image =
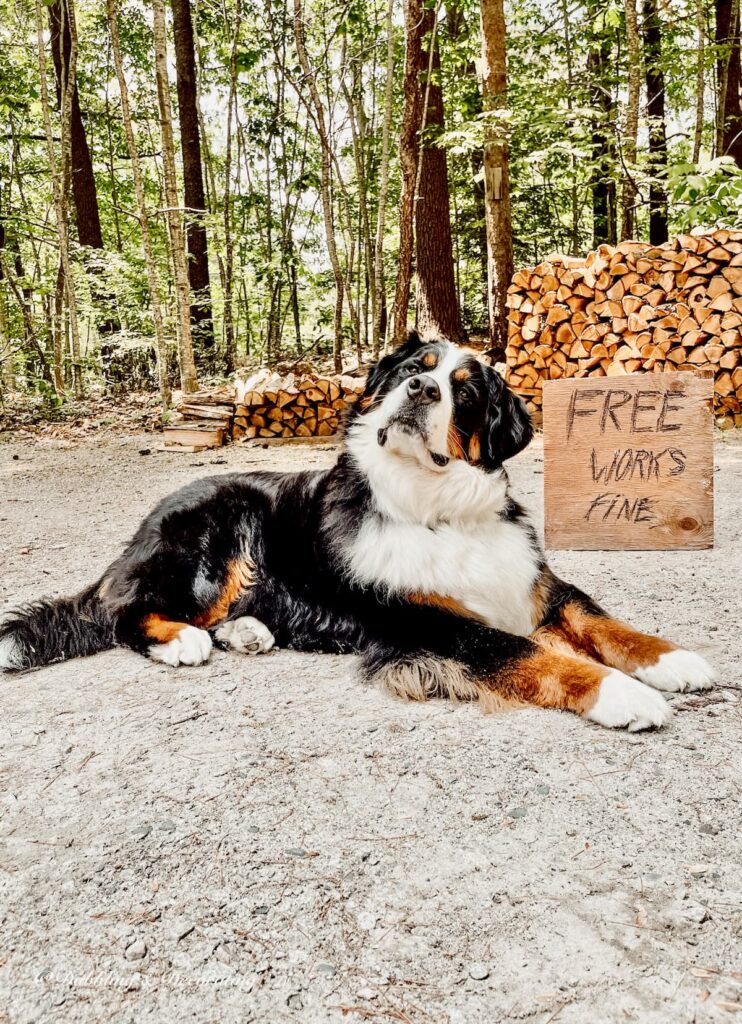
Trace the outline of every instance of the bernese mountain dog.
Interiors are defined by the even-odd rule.
[[[0,667],[21,670],[124,645],[170,667],[205,663],[214,645],[246,654],[266,653],[274,646],[310,651],[359,653],[363,676],[402,698],[478,700],[484,709],[525,704],[571,711],[603,726],[637,730],[665,725],[671,711],[661,692],[709,688],[713,671],[702,657],[615,620],[578,588],[561,580],[549,569],[532,524],[511,493],[504,464],[529,443],[533,431],[525,408],[494,369],[446,340],[425,341],[415,334],[371,369],[363,395],[348,413],[343,450],[333,468],[324,471],[230,473],[193,482],[162,501],[144,521],[124,551],[92,586],[70,599],[40,601],[12,613],[0,626]]]

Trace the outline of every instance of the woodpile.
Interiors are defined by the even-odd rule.
[[[311,374],[296,375],[291,373],[285,376],[265,371],[261,371],[247,380],[236,382],[235,401],[232,434],[233,439],[330,437],[338,431],[343,410],[363,392],[363,380],[345,375],[327,377]]]
[[[176,409],[179,419],[166,425],[164,429],[164,447],[169,450],[178,450],[188,452],[194,452],[222,446],[231,434],[234,406],[234,394],[232,388],[223,388],[217,390],[200,392],[184,395]]]
[[[639,371],[657,372],[709,368],[714,371],[716,425],[725,428],[742,425],[742,231],[720,230],[704,235],[685,235],[658,247],[639,242],[624,242],[615,247],[603,245],[583,259],[554,254],[535,268],[516,272],[508,292],[509,326],[506,379],[522,395],[533,412],[540,415],[542,381],[587,376],[618,376]]]

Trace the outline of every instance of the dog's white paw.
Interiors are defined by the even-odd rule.
[[[234,650],[246,654],[258,654],[267,652],[274,646],[275,638],[268,628],[259,620],[250,616],[245,616],[224,623],[215,630],[215,637],[221,642],[225,643]]]
[[[707,689],[713,686],[716,677],[714,670],[702,656],[690,651],[679,649],[662,654],[654,665],[642,667],[636,670],[635,676],[643,682],[657,689],[672,692]]]
[[[672,710],[661,695],[642,683],[616,670],[611,670],[601,682],[597,701],[584,716],[607,728],[626,728],[631,731],[662,727],[671,719]]]
[[[186,665],[192,666],[202,664],[208,660],[212,646],[212,641],[208,631],[192,626],[184,626],[180,631],[177,637],[167,643],[154,645],[149,648],[148,654],[151,659],[171,666]]]

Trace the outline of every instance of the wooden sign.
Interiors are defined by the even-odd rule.
[[[705,548],[713,547],[713,378],[688,371],[562,380],[544,383],[543,396],[545,532],[546,547],[587,550]]]

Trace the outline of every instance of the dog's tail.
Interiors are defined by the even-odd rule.
[[[0,671],[19,671],[69,659],[93,654],[114,647],[114,622],[99,596],[99,584],[95,584],[74,597],[39,601],[21,607],[13,612],[0,623]]]

